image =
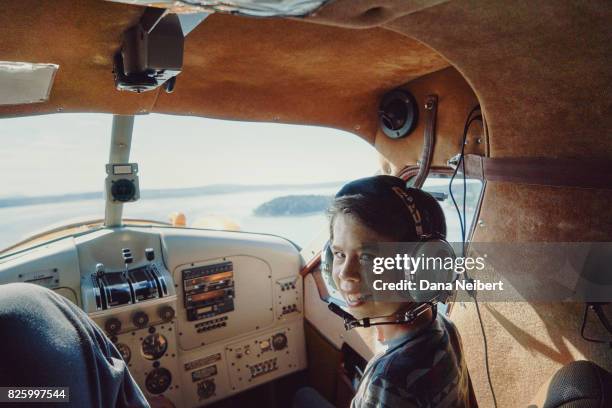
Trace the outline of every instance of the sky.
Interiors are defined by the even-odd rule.
[[[215,184],[300,184],[347,180],[374,174],[378,167],[378,157],[374,148],[360,138],[350,133],[330,128],[264,123],[225,121],[194,117],[163,115],[140,115],[135,120],[130,161],[138,163],[141,189],[183,188]],[[104,190],[105,165],[108,161],[112,115],[102,114],[56,114],[49,115],[2,119],[0,130],[0,179],[2,183],[0,197],[54,195]]]

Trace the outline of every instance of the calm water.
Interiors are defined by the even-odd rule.
[[[295,216],[263,217],[253,215],[253,210],[262,204],[274,198],[291,194],[304,194],[333,195],[338,188],[326,188],[295,191],[282,190],[257,192],[231,193],[174,198],[147,198],[134,203],[129,203],[124,206],[124,218],[146,219],[168,221],[171,213],[178,211],[186,215],[188,226],[193,226],[206,217],[221,217],[240,226],[242,231],[266,233],[278,235],[289,239],[303,248],[327,226],[327,218],[324,213]],[[17,207],[0,208],[0,249],[5,248],[36,233],[77,221],[104,218],[104,200],[98,200],[83,200],[53,204],[30,205]],[[440,203],[446,215],[448,242],[459,242],[461,238],[457,214],[449,199]],[[474,203],[468,207],[467,217],[470,222],[474,212]]]
[[[311,194],[332,195],[336,189],[316,189],[296,192],[274,191],[234,193],[175,198],[146,199],[124,205],[124,218],[136,218],[169,221],[169,215],[178,210],[186,215],[188,226],[192,226],[200,220],[213,216],[220,216],[239,225],[242,231],[269,233],[282,236],[291,240],[301,246],[307,245],[326,225],[327,219],[324,213],[298,216],[262,217],[253,215],[253,210],[260,205],[274,198],[290,194]],[[78,201],[4,208],[0,208],[0,250],[39,232],[80,220],[99,219],[104,217],[104,200],[80,200]]]

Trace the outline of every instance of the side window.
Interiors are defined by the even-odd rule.
[[[451,178],[451,174],[435,173],[428,176],[422,188],[436,198],[444,211],[447,225],[447,242],[461,242],[462,238],[458,212],[452,199],[449,190],[449,186]],[[453,181],[452,193],[463,218],[463,206],[465,201],[465,232],[467,240],[476,215],[483,187],[483,183],[480,179],[468,178],[465,181],[465,197],[464,194],[464,179],[457,175]]]

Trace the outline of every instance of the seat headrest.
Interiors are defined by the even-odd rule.
[[[547,387],[543,388],[544,392],[539,393],[539,403],[531,404],[528,408],[598,408],[612,406],[612,374],[596,364],[589,361],[575,361],[566,365],[557,371],[550,380]]]

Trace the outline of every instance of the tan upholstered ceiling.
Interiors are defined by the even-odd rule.
[[[154,92],[136,95],[114,91],[111,73],[111,57],[118,47],[121,33],[138,20],[143,8],[98,0],[69,1],[3,1],[0,22],[0,60],[53,62],[61,64],[50,102],[43,104],[0,107],[0,115],[45,113],[59,110],[127,113],[162,112],[242,119],[329,125],[354,131],[373,143],[376,130],[376,104],[383,91],[448,66],[447,60],[463,75],[474,90],[485,111],[490,131],[490,155],[495,156],[612,157],[612,111],[610,58],[612,39],[612,7],[607,1],[581,2],[545,1],[537,4],[495,1],[439,0],[336,0],[305,21],[252,19],[214,14],[187,38],[184,72],[180,75],[175,93],[170,95]]]
[[[608,1],[556,1],[526,2],[479,0],[336,0],[312,19],[321,23],[355,27],[382,26],[426,43],[442,55],[463,74],[476,93],[485,111],[490,133],[490,154],[494,157],[563,157],[570,158],[589,157],[612,158],[612,69],[612,24],[612,4]]]
[[[26,1],[4,2],[0,19],[0,60],[59,63],[60,67],[49,103],[42,104],[0,107],[0,115],[47,113],[59,110],[128,113],[156,112],[207,116],[244,120],[277,121],[331,126],[355,131],[372,142],[376,129],[376,109],[379,96],[387,90],[428,73],[447,67],[448,63],[432,50],[418,42],[384,29],[355,30],[311,24],[295,20],[263,20],[224,15],[212,15],[187,37],[183,73],[179,76],[174,94],[155,91],[138,95],[114,90],[111,59],[119,46],[121,33],[138,20],[144,8],[102,1]]]

